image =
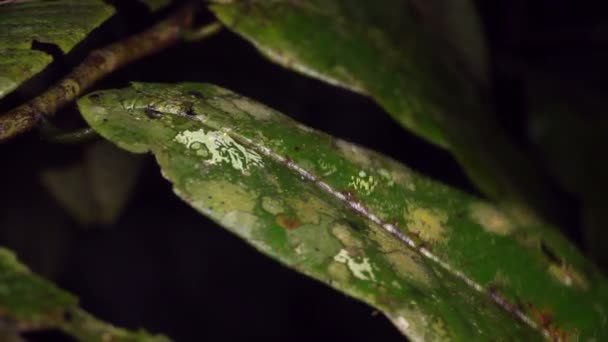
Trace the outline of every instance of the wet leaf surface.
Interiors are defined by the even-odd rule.
[[[79,100],[79,106],[88,123],[103,136],[129,151],[154,153],[165,177],[173,183],[176,194],[197,210],[242,238],[262,252],[297,270],[380,309],[406,335],[414,340],[479,339],[519,340],[537,339],[543,335],[556,340],[606,338],[605,318],[608,300],[607,280],[561,235],[518,212],[506,213],[483,201],[428,179],[384,156],[308,128],[269,108],[225,89],[205,84],[162,85],[137,83],[126,89],[95,92]]]
[[[68,52],[94,29],[114,13],[114,8],[99,0],[59,0],[55,1],[28,1],[0,4],[0,98],[5,96],[25,81],[39,72],[54,59],[49,53],[38,49],[33,49],[32,44],[39,43],[56,45],[64,53]]]
[[[0,246],[0,316],[2,320],[2,329],[0,329],[0,336],[6,336],[17,339],[16,333],[44,329],[59,329],[81,341],[88,342],[114,341],[119,342],[164,342],[169,340],[162,336],[152,336],[143,331],[131,332],[100,321],[78,307],[78,300],[72,295],[56,287],[49,282],[31,273],[27,267],[20,263],[12,252]]]

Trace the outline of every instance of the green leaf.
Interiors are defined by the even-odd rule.
[[[129,151],[154,153],[165,177],[173,183],[176,194],[197,210],[239,236],[262,252],[297,270],[365,302],[384,312],[404,334],[416,340],[529,340],[541,337],[602,340],[608,338],[605,316],[608,305],[608,281],[566,239],[552,230],[533,221],[519,215],[517,219],[478,199],[430,180],[381,155],[308,128],[269,108],[222,88],[204,84],[165,85],[137,83],[126,89],[95,92],[79,100],[79,107],[89,124],[103,136]]]
[[[106,4],[101,0],[58,0],[54,1],[23,1],[0,3],[0,98],[5,96],[25,81],[40,71],[52,61],[52,56],[45,52],[32,48],[32,43],[37,42],[57,45],[63,53],[67,53],[96,27],[102,23],[114,13],[113,7]]]
[[[434,112],[446,111],[446,98],[467,95],[457,101],[476,97],[469,88],[472,81],[486,86],[488,63],[480,23],[474,6],[469,0],[451,1],[421,0],[339,1],[306,0],[302,1],[275,1],[271,2],[219,1],[210,7],[227,26],[250,41],[267,57],[278,64],[316,78],[371,96],[399,122],[413,132],[441,146],[447,147],[450,143],[441,126],[441,116]],[[471,78],[466,80],[454,79],[453,68],[459,68]]]
[[[424,32],[412,20],[412,11],[406,0],[385,0],[380,3],[367,1],[308,1],[288,1],[257,2],[235,1],[223,2],[209,7],[224,24],[253,43],[266,57],[279,64],[332,84],[341,86],[373,97],[398,121],[413,132],[441,146],[447,146],[448,142],[439,124],[429,111],[437,110],[437,96],[442,85],[434,76],[427,74],[425,69],[432,67],[433,61],[425,56],[426,42],[421,39]]]
[[[16,332],[44,329],[58,329],[84,342],[100,342],[104,341],[123,342],[164,342],[169,340],[162,336],[152,336],[143,331],[131,332],[100,321],[78,307],[77,299],[72,295],[56,287],[47,281],[33,274],[22,264],[18,261],[12,252],[0,246],[0,315],[3,323],[0,329],[0,336],[11,336],[16,339]]]
[[[486,53],[480,24],[473,4],[468,0],[454,1],[388,0],[372,1],[280,0],[276,1],[222,1],[209,7],[225,25],[250,41],[268,58],[284,66],[333,84],[337,84],[370,96],[404,127],[434,143],[449,149],[476,185],[491,198],[506,207],[515,206],[527,210],[534,209],[548,218],[559,213],[560,204],[545,176],[535,160],[524,150],[514,144],[499,123],[491,105],[492,101],[488,84]]]

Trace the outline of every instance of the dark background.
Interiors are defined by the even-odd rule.
[[[147,158],[130,201],[116,224],[110,227],[80,227],[55,203],[38,182],[40,170],[79,158],[85,145],[54,145],[41,141],[36,131],[0,147],[0,153],[5,161],[0,169],[2,216],[0,231],[0,244],[13,249],[34,270],[79,296],[83,307],[103,319],[122,326],[167,334],[178,342],[263,339],[267,341],[358,340],[403,341],[402,337],[383,316],[372,309],[313,280],[291,271],[255,251],[239,239],[204,218],[175,197],[152,158]],[[403,130],[369,99],[288,71],[264,60],[250,44],[225,30],[208,40],[178,46],[132,65],[103,82],[99,87],[120,87],[132,80],[162,82],[202,81],[217,84],[258,100],[310,126],[382,152],[425,174],[471,193],[478,194],[450,155]],[[606,55],[606,36],[598,28],[608,29],[606,11],[598,2],[494,0],[479,2],[493,59],[493,75],[497,101],[511,109],[521,108],[521,80],[506,66],[515,62],[545,68],[565,81],[593,79],[595,67],[586,62],[590,57]],[[121,2],[120,7],[124,14],[105,25],[88,41],[46,73],[47,82],[68,69],[91,47],[101,45],[118,37],[124,30],[135,32],[150,22],[135,2]],[[522,138],[521,116],[504,114],[501,118],[514,136]],[[54,332],[28,334],[31,341],[70,341],[66,337]],[[201,13],[201,23],[212,18],[209,13]],[[17,103],[20,98],[13,96],[9,100]],[[0,107],[14,104],[5,101]]]

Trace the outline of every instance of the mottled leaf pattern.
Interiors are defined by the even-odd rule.
[[[373,97],[398,121],[413,132],[442,146],[448,146],[446,137],[432,112],[438,110],[438,99],[442,85],[441,70],[432,76],[426,72],[436,63],[428,55],[428,41],[422,40],[423,30],[412,21],[413,9],[405,0],[382,0],[380,6],[375,2],[363,1],[306,1],[232,1],[215,3],[210,7],[223,23],[252,42],[268,58],[284,66],[332,84],[341,86]]]
[[[205,84],[136,84],[124,89],[95,92],[79,100],[79,106],[88,123],[105,137],[129,151],[154,153],[165,177],[173,183],[175,192],[193,207],[244,239],[260,251],[297,270],[368,303],[384,312],[404,334],[415,340],[533,340],[543,336],[561,340],[607,339],[606,316],[608,289],[606,279],[562,236],[518,212],[504,213],[487,203],[424,177],[386,157],[306,127],[271,109],[225,89]]]
[[[535,210],[547,217],[558,214],[560,205],[549,183],[534,159],[512,141],[500,125],[495,115],[486,73],[487,65],[482,32],[473,4],[467,0],[382,0],[376,1],[358,0],[309,0],[243,1],[212,1],[211,9],[225,25],[251,42],[268,58],[286,67],[334,84],[340,85],[370,96],[404,127],[434,143],[449,149],[476,185],[490,197],[503,205]]]
[[[55,1],[29,1],[0,4],[0,99],[41,70],[52,61],[52,56],[45,52],[31,47],[34,42],[54,44],[64,53],[68,52],[94,29],[114,13],[113,7],[106,4],[101,0],[59,0]]]

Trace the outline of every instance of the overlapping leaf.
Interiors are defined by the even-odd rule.
[[[29,1],[0,4],[0,99],[29,78],[36,74],[52,61],[52,56],[45,52],[31,47],[34,42],[52,44],[58,46],[64,54],[68,52],[94,29],[114,13],[113,7],[108,5],[101,0],[59,0],[55,1]]]
[[[162,336],[152,336],[143,331],[131,332],[100,321],[88,314],[78,307],[78,302],[75,297],[33,274],[23,265],[18,261],[13,253],[0,247],[0,316],[3,322],[0,332],[17,337],[16,333],[20,332],[43,329],[58,329],[84,342],[98,342],[102,341],[125,342],[165,342],[169,340]]]
[[[501,127],[494,114],[488,82],[486,54],[480,25],[473,4],[468,0],[446,1],[393,0],[371,1],[340,0],[336,1],[315,0],[241,1],[219,1],[209,8],[230,28],[250,41],[265,55],[279,64],[333,84],[337,84],[370,96],[404,127],[434,143],[448,148],[454,155],[477,186],[491,198],[505,204],[537,210],[546,216],[555,215],[559,205],[551,187],[535,160],[513,143]]]
[[[442,146],[447,146],[448,142],[440,125],[430,111],[437,111],[437,100],[441,87],[439,75],[426,74],[434,62],[425,55],[428,42],[421,39],[423,30],[411,20],[412,11],[407,1],[387,0],[379,4],[367,1],[270,1],[231,1],[211,6],[216,15],[229,27],[254,43],[261,52],[272,60],[284,66],[331,83],[374,97],[401,123],[412,131]]]
[[[236,234],[264,253],[295,269],[368,303],[384,312],[405,335],[416,340],[528,340],[544,336],[556,339],[607,339],[608,284],[605,278],[561,236],[530,219],[520,216],[515,219],[484,202],[421,176],[386,157],[305,127],[262,105],[224,89],[204,84],[163,85],[159,84],[135,84],[130,88],[92,93],[79,101],[79,107],[90,125],[107,138],[131,152],[154,152],[165,177],[171,181],[177,194],[196,209]]]

